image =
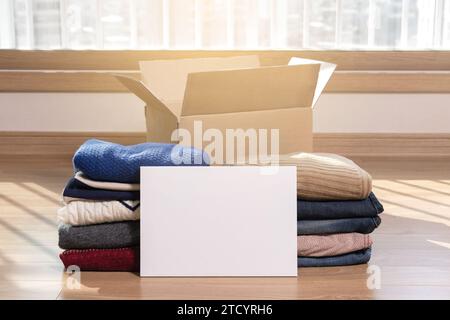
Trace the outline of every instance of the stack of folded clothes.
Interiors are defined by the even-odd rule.
[[[193,148],[170,144],[146,143],[133,146],[123,146],[98,140],[88,140],[76,152],[73,159],[75,174],[68,182],[63,192],[64,207],[58,210],[59,225],[59,246],[66,251],[59,256],[66,267],[74,265],[85,271],[139,271],[140,217],[140,166],[209,165],[208,156],[202,151]],[[371,176],[352,161],[340,156],[329,154],[300,153],[280,157],[280,165],[297,165],[297,217],[298,267],[340,266],[367,263],[370,259],[372,241],[369,234],[382,223],[379,214],[383,211],[383,207],[372,192]],[[172,158],[175,152],[177,162]]]
[[[382,223],[379,214],[383,211],[383,207],[372,192],[371,176],[349,159],[334,154],[317,154],[301,153],[296,155],[289,155],[280,159],[280,164],[297,165],[297,202],[298,266],[303,267],[338,266],[360,264],[366,263],[370,260],[372,241],[369,234]]]
[[[139,209],[140,201],[140,166],[208,165],[208,157],[202,151],[189,147],[182,147],[171,144],[147,143],[131,146],[123,146],[98,140],[88,140],[76,152],[73,159],[75,173],[74,177],[70,178],[63,192],[63,198],[64,206],[58,210],[59,230],[59,246],[66,251],[61,253],[60,257],[66,268],[72,265],[78,266],[81,270],[92,271],[139,271],[140,215]],[[174,151],[177,158],[174,162]]]

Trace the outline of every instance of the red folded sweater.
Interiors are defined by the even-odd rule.
[[[70,266],[78,266],[81,271],[125,271],[130,272],[139,271],[139,247],[132,247],[128,248],[106,249],[66,250],[59,255],[66,269]]]

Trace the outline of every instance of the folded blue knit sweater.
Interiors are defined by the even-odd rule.
[[[130,146],[126,146],[94,139],[90,139],[81,145],[73,157],[73,164],[75,171],[80,171],[90,178],[99,181],[111,181],[125,183],[136,183],[140,181],[140,166],[191,166],[208,165],[209,161],[208,155],[202,151],[191,147],[185,147],[173,144],[151,143],[144,143]]]

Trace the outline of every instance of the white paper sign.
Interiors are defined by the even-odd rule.
[[[241,166],[231,167],[141,167],[141,276],[297,276],[296,181],[296,168],[292,166],[282,166],[271,175],[263,174],[261,167]]]

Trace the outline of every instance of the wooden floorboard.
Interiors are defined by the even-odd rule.
[[[450,158],[354,158],[354,160],[371,173],[374,179],[374,190],[384,205],[383,222],[373,235],[374,242],[372,258],[369,265],[379,267],[381,272],[381,288],[373,291],[367,288],[367,265],[340,267],[299,269],[299,278],[175,278],[143,279],[132,273],[104,273],[82,272],[81,277],[81,289],[70,289],[66,283],[66,276],[58,258],[58,254],[55,212],[60,204],[60,193],[67,179],[72,173],[70,159],[53,157],[0,157],[0,299],[10,298],[19,299],[195,299],[369,299],[450,299]]]
[[[352,157],[385,157],[389,156],[410,157],[450,157],[450,134],[445,133],[328,133],[314,133],[313,138],[314,152],[334,153]],[[34,157],[39,156],[62,157],[71,158],[80,145],[88,139],[98,139],[126,145],[146,142],[145,132],[30,132],[19,131],[15,132],[0,131],[0,157],[9,156],[24,156]]]

